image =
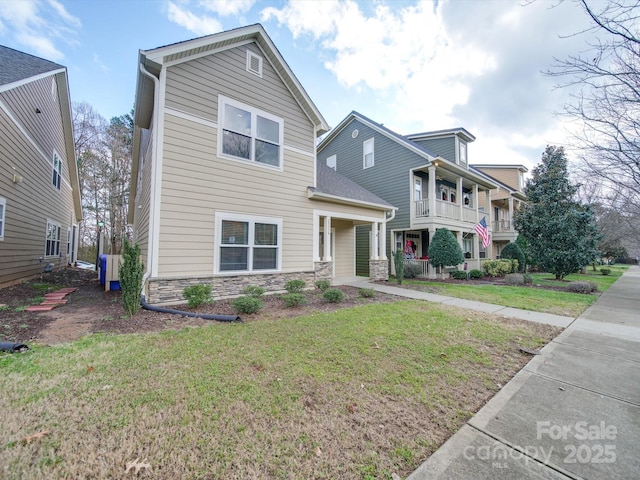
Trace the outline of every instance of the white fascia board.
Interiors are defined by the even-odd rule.
[[[34,76],[23,79],[7,84],[0,86],[0,93],[4,92],[35,81],[60,73],[64,73],[66,71],[65,67],[60,69],[53,70],[46,72],[42,73]]]

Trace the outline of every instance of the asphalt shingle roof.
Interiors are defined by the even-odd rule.
[[[317,186],[314,190],[319,193],[337,196],[342,198],[386,206],[393,209],[393,206],[373,193],[362,187],[353,181],[325,165],[323,162],[318,162],[317,169]]]
[[[0,85],[4,85],[28,78],[37,75],[51,71],[58,70],[65,67],[50,61],[0,45]]]

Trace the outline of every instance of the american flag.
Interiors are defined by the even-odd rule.
[[[481,221],[477,224],[476,224],[474,228],[477,233],[482,239],[482,247],[485,248],[489,245],[490,241],[489,238],[489,234],[487,226],[485,219],[487,217],[483,217]]]

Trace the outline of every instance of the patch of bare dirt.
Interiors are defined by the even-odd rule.
[[[86,334],[98,332],[123,333],[139,333],[204,325],[211,321],[141,309],[135,316],[129,317],[122,308],[122,296],[120,291],[105,292],[98,279],[96,272],[72,268],[66,268],[20,284],[0,290],[0,306],[0,341],[25,342],[36,342],[51,345],[75,340]],[[303,306],[287,308],[278,294],[263,296],[264,308],[254,315],[241,315],[242,321],[257,321],[264,318],[277,319],[328,311],[371,303],[386,303],[400,300],[400,297],[379,293],[373,298],[363,298],[358,295],[358,288],[349,286],[338,286],[345,294],[345,300],[337,304],[326,302],[317,290],[306,292],[307,303]],[[39,304],[44,294],[65,287],[77,287],[76,291],[67,296],[68,303],[57,307],[49,312],[26,312],[23,307]],[[236,315],[229,298],[196,309],[198,313]],[[184,311],[196,311],[183,305],[168,308]]]

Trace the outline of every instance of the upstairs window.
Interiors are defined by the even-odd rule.
[[[363,142],[363,169],[369,168],[374,166],[374,137]]]
[[[6,200],[7,199],[0,197],[0,198],[0,240],[4,240],[5,222]]]
[[[335,155],[331,155],[333,156],[327,157],[326,162],[327,166],[335,170],[337,169],[337,156]]]
[[[459,144],[459,148],[460,164],[465,165],[467,164],[467,146],[465,143],[461,142]]]
[[[220,101],[220,123],[222,136],[219,140],[219,153],[222,155],[280,168],[282,163],[283,120],[270,114],[221,96]]]
[[[61,181],[62,163],[58,155],[54,151],[53,157],[52,180],[53,186],[60,190],[61,186]]]
[[[60,224],[49,221],[47,223],[46,239],[45,254],[46,257],[59,256],[60,252],[60,242],[61,228]]]

